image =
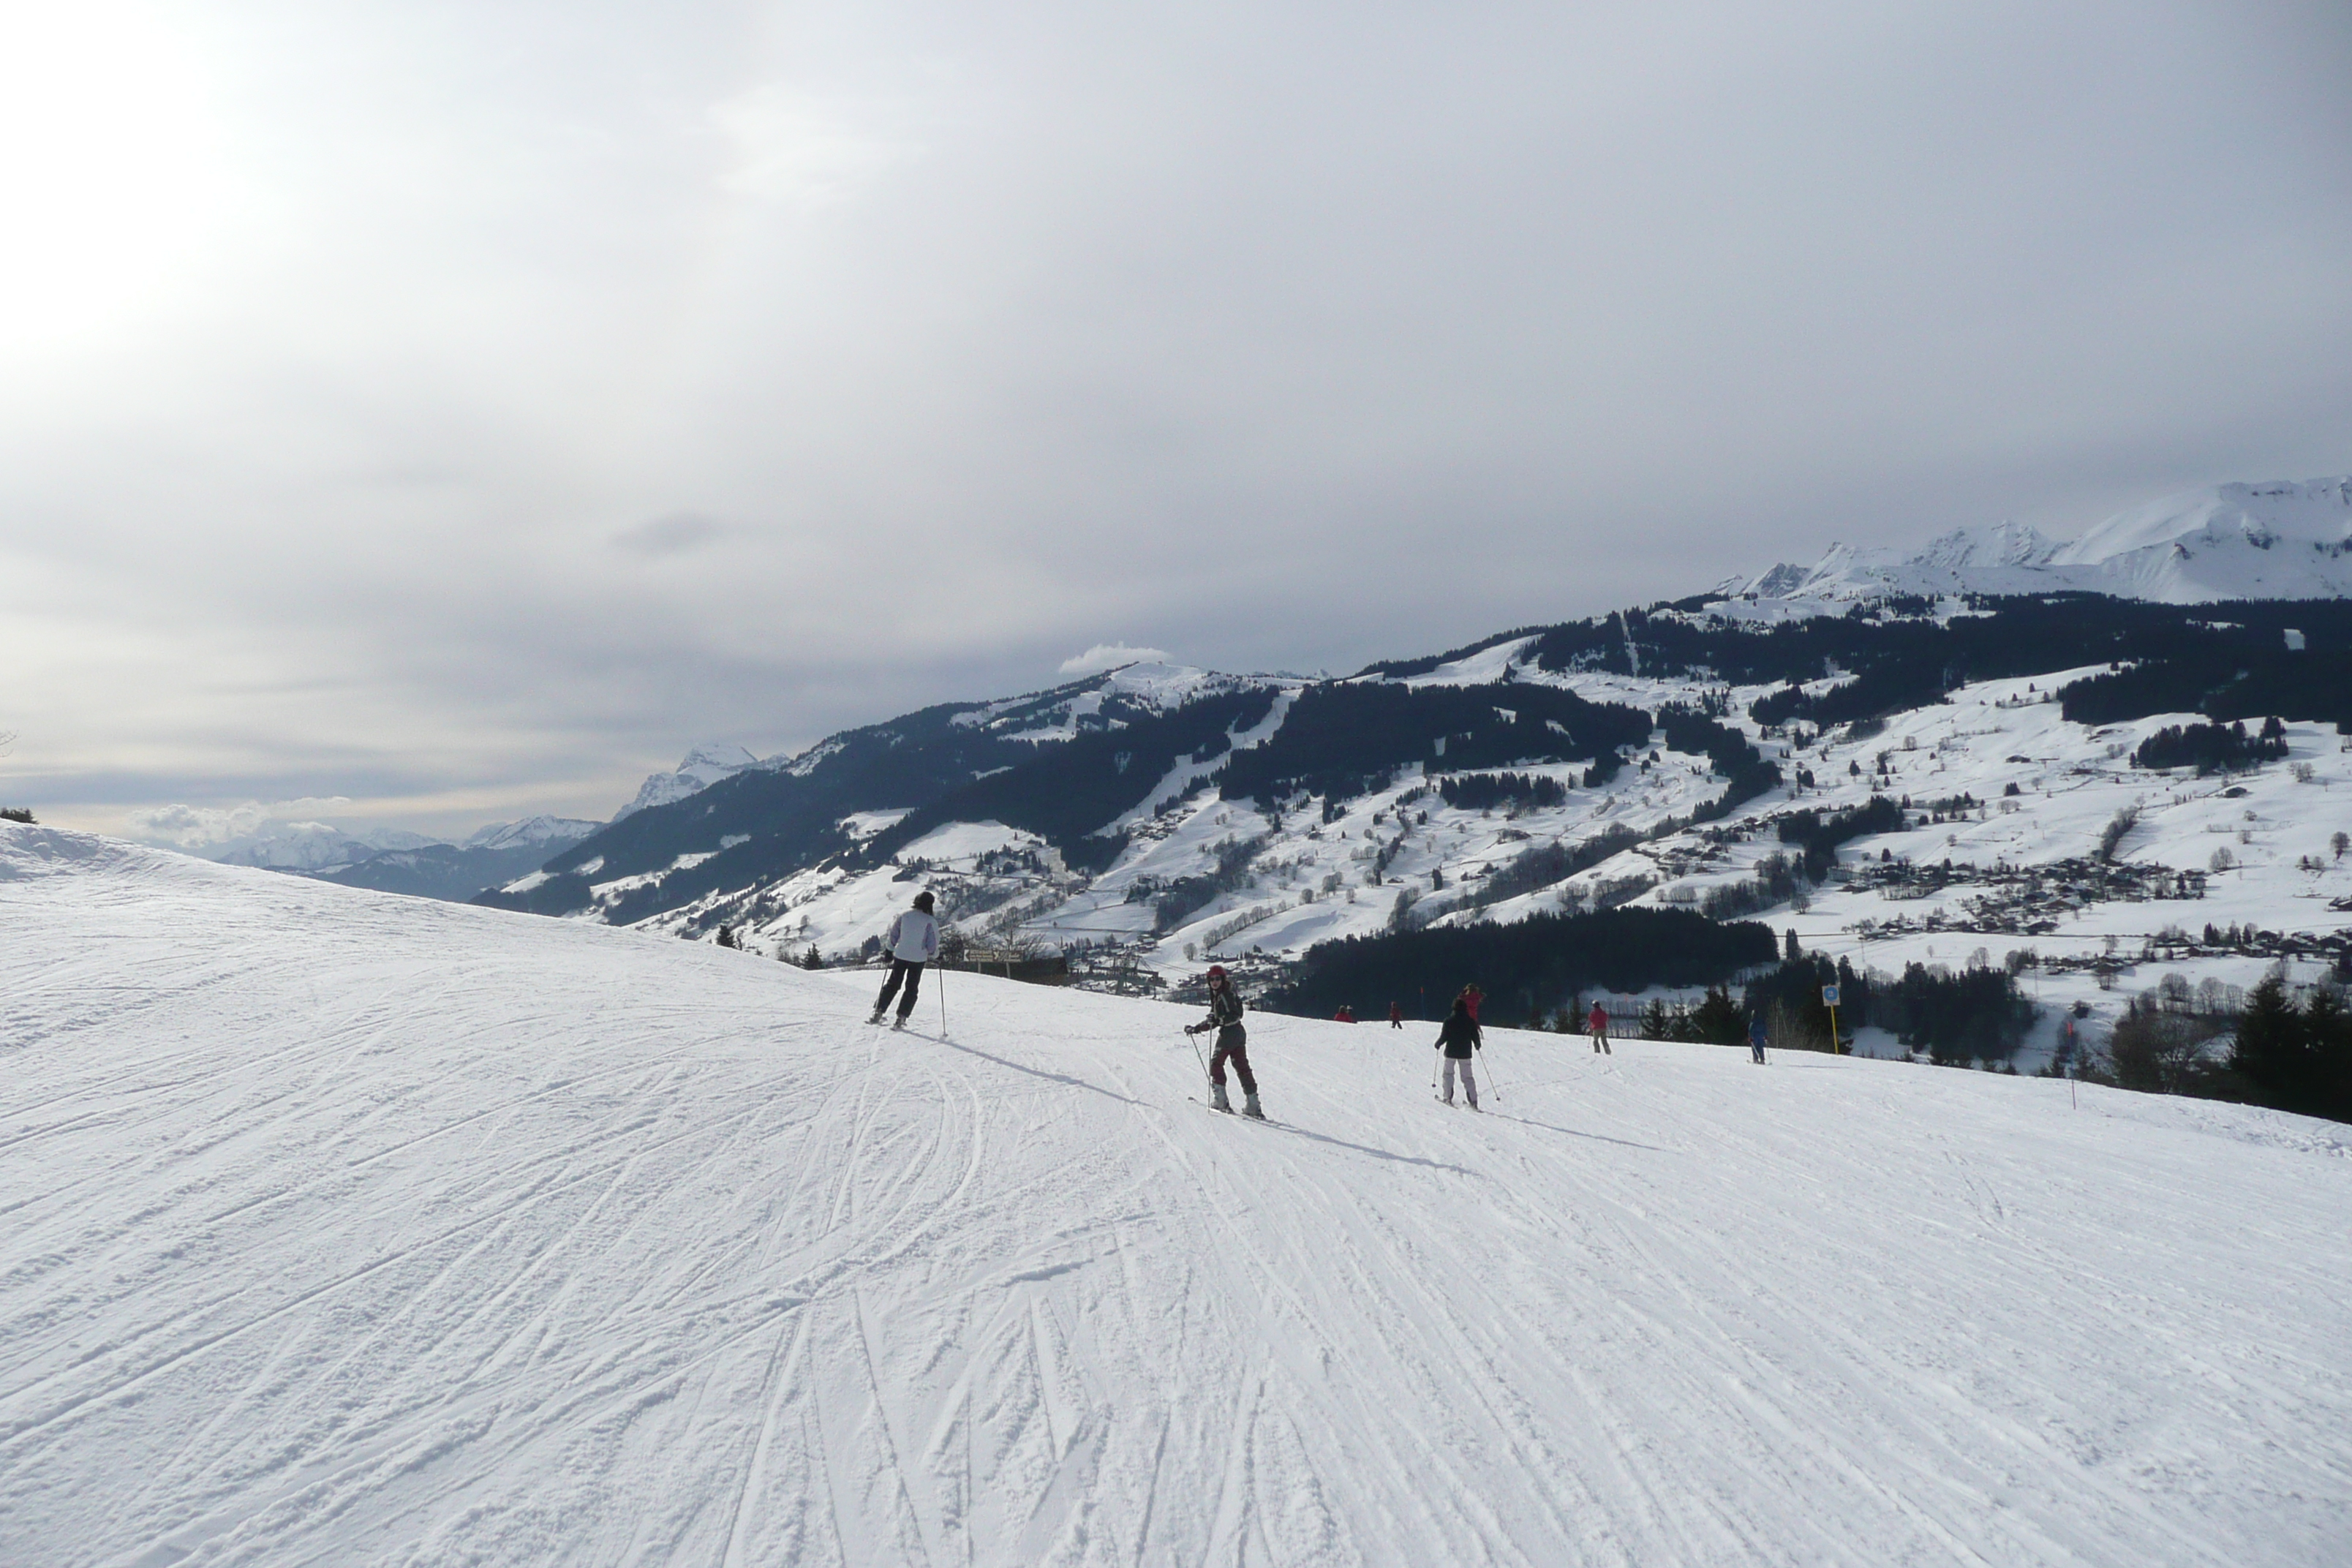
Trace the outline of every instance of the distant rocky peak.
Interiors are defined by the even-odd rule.
[[[740,744],[726,742],[705,742],[691,748],[675,772],[652,773],[644,782],[635,798],[614,816],[616,822],[637,812],[678,801],[759,763],[759,759]]]
[[[746,748],[731,742],[703,742],[691,749],[679,764],[677,773],[703,777],[710,784],[755,764],[759,759]]]
[[[2243,598],[2318,598],[2352,596],[2352,477],[2299,482],[2231,483],[2171,496],[2106,519],[2073,542],[2053,541],[2028,525],[2011,521],[1949,531],[1917,550],[1835,543],[1810,570],[1781,563],[1745,582],[1735,578],[1717,590],[1727,596],[1763,601],[1820,601],[1822,606],[1881,597],[2085,591],[2180,605]],[[1809,614],[1800,603],[1784,613]]]
[[[2047,563],[2061,546],[2030,526],[2005,520],[1988,527],[1955,529],[1931,541],[1925,550],[1909,558],[1908,563],[1931,567],[2037,567]]]

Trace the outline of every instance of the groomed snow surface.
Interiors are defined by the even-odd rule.
[[[0,843],[0,1561],[12,1564],[427,1563],[2314,1564],[2344,1562],[2352,1520],[2352,1141],[2333,1124],[2084,1088],[1889,1063],[1626,1041],[1603,1058],[1574,1040],[1497,1032],[1486,1115],[1432,1103],[1430,1030],[1254,1017],[1253,1051],[1276,1126],[1209,1112],[1176,1008],[953,975],[947,1037],[927,991],[916,1036],[862,1025],[874,982],[620,930],[377,895],[11,826]]]

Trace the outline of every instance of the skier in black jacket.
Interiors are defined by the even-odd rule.
[[[1448,1017],[1442,1026],[1437,1046],[1445,1053],[1443,1101],[1453,1104],[1455,1072],[1458,1068],[1469,1110],[1477,1110],[1477,1095],[1471,1060],[1474,1050],[1484,1048],[1482,1028],[1472,1016],[1466,999],[1457,998]]]
[[[1264,1120],[1255,1078],[1246,1057],[1246,1032],[1242,1021],[1244,1008],[1222,965],[1212,965],[1208,972],[1210,1011],[1207,1019],[1186,1029],[1188,1036],[1216,1030],[1215,1050],[1209,1068],[1214,1109],[1231,1110],[1225,1088],[1224,1065],[1230,1058],[1245,1097],[1243,1114]]]

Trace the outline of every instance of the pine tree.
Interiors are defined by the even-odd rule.
[[[2352,1122],[2352,1010],[2347,1010],[2343,997],[2326,986],[2315,989],[2306,1000],[2303,1024],[2313,1079],[2314,1098],[2310,1113]]]
[[[2231,1052],[2230,1066],[2254,1084],[2260,1102],[2283,1110],[2301,1110],[2315,1086],[2305,1027],[2278,975],[2266,977],[2250,996]]]
[[[1688,1032],[1696,1041],[1722,1045],[1738,1045],[1745,1042],[1746,1026],[1740,1008],[1732,1002],[1725,989],[1717,987],[1709,990],[1688,1021]]]

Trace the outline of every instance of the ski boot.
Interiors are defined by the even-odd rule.
[[[908,1027],[908,1015],[900,1014],[895,1017],[891,1026],[894,1031],[902,1031]]]
[[[1244,1103],[1242,1114],[1255,1119],[1265,1120],[1265,1114],[1255,1091],[1244,1091]]]
[[[1211,1104],[1213,1109],[1223,1111],[1232,1110],[1225,1086],[1222,1084],[1213,1084]]]
[[[877,1007],[870,1015],[865,1022],[869,1026],[877,1026],[881,1023],[884,1016],[884,1009]]]

